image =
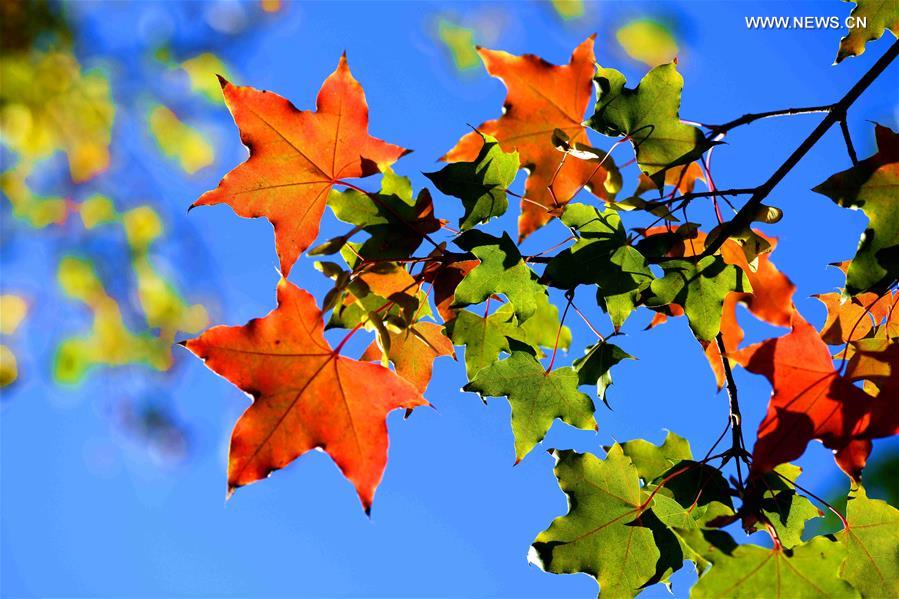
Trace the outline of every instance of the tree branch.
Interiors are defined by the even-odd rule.
[[[834,105],[828,105],[799,108],[790,108],[758,113],[750,113],[728,122],[721,125],[702,125],[710,130],[709,137],[713,139],[737,127],[749,124],[759,120],[776,117],[819,113],[828,112],[833,109]]]
[[[853,165],[858,165],[858,157],[853,144],[848,126],[845,116],[839,122],[849,156]]]
[[[719,352],[726,380],[726,386],[729,403],[729,409],[730,427],[732,435],[732,443],[728,455],[728,459],[732,457],[736,460],[738,474],[742,486],[741,462],[748,462],[742,432],[742,420],[738,397],[737,388],[726,352],[723,336],[719,331],[716,337],[716,342]]]
[[[769,194],[834,124],[845,118],[846,111],[871,84],[892,62],[899,54],[899,40],[897,40],[838,102],[830,110],[823,120],[772,175],[767,181],[758,188],[730,222],[726,224],[720,234],[703,251],[700,258],[714,254],[731,235],[748,227],[751,223],[761,203]]]

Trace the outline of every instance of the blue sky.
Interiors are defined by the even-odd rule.
[[[78,389],[61,389],[38,377],[5,400],[1,411],[2,591],[4,596],[425,596],[594,597],[596,582],[584,575],[547,575],[526,561],[529,544],[567,505],[552,475],[552,458],[538,449],[515,468],[507,402],[495,398],[485,407],[475,395],[462,393],[463,364],[442,359],[426,396],[438,410],[419,410],[407,421],[397,412],[390,417],[390,460],[369,520],[351,487],[324,453],[309,454],[264,482],[240,490],[225,504],[225,462],[230,428],[248,403],[245,396],[179,348],[179,376],[162,388],[139,369],[113,375],[98,370]],[[891,42],[871,43],[863,56],[831,67],[841,31],[747,30],[745,15],[847,15],[851,5],[834,3],[603,2],[591,5],[585,20],[565,24],[539,3],[322,2],[293,5],[261,24],[253,37],[217,50],[235,69],[237,82],[278,92],[302,108],[312,108],[316,92],[344,50],[368,97],[373,135],[415,150],[394,167],[420,187],[428,183],[421,173],[439,168],[436,159],[473,125],[498,115],[505,94],[501,83],[479,72],[459,76],[433,36],[434,19],[443,14],[500,24],[492,46],[516,53],[532,52],[560,64],[587,35],[597,32],[597,62],[624,71],[632,86],[647,69],[625,56],[615,41],[614,30],[635,16],[652,16],[670,21],[682,49],[678,65],[686,80],[681,116],[693,120],[718,123],[748,112],[833,102],[853,84]],[[696,454],[706,450],[724,427],[728,406],[683,318],[643,333],[651,315],[643,310],[628,322],[620,346],[640,359],[617,368],[609,395],[614,411],[599,406],[597,435],[555,424],[543,446],[596,451],[604,444],[641,437],[660,443],[667,428],[689,438]],[[190,265],[203,281],[192,300],[212,303],[215,323],[239,324],[272,310],[277,274],[271,226],[265,221],[240,219],[224,206],[183,213],[188,205],[247,155],[223,107],[203,122],[217,149],[217,162],[189,181],[167,176],[172,166],[158,160],[145,165],[163,213],[176,223],[181,249],[202,254]],[[796,305],[811,322],[823,323],[824,309],[808,295],[834,290],[841,282],[841,273],[825,265],[853,256],[865,215],[841,209],[809,189],[850,164],[837,129],[830,132],[772,194],[769,201],[785,210],[784,220],[764,230],[781,238],[773,261],[797,283]],[[137,44],[162,23],[170,23],[186,48],[191,42],[191,11],[161,3],[75,6],[83,37],[77,49],[85,60],[119,59],[117,94],[167,83],[142,79]],[[106,400],[135,385],[171,405],[190,432],[193,449],[184,463],[160,467],[114,436],[102,412]],[[768,121],[736,131],[714,155],[714,174],[719,187],[751,187],[764,181],[821,119],[815,115]],[[850,110],[849,121],[860,156],[874,153],[872,119],[896,129],[899,71],[895,64]],[[3,258],[4,287],[52,276],[55,267],[44,249],[26,239],[15,259]],[[825,494],[844,483],[827,450],[814,443],[802,460],[804,485]],[[763,416],[770,390],[764,378],[737,371],[747,431],[751,434]],[[68,328],[67,313],[48,310],[34,326],[34,367],[46,365],[54,331]],[[290,277],[321,299],[328,282],[303,258]],[[146,136],[128,125],[117,126],[115,140],[148,157]],[[560,227],[548,227],[525,242],[525,253],[547,248],[564,237]],[[740,315],[750,342],[784,332],[755,322],[744,310]],[[592,340],[590,332],[571,319],[575,332],[571,360]],[[453,219],[460,213],[455,199],[436,197],[437,215]],[[683,597],[693,579],[689,564],[674,579],[674,596]],[[490,228],[513,230],[515,210]],[[329,214],[320,238],[342,230]],[[596,309],[590,315],[606,331],[609,321]],[[637,171],[625,173],[625,190],[633,189]],[[874,452],[899,448],[891,441],[878,443]],[[618,162],[630,160],[629,147],[615,152]],[[648,597],[669,596],[660,586],[646,591]],[[354,339],[347,352],[359,351],[368,340]],[[139,193],[118,180],[122,194]],[[611,142],[594,135],[595,144],[607,148]],[[361,184],[375,190],[376,178]]]

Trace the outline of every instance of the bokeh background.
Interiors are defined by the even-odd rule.
[[[240,220],[226,206],[186,212],[188,204],[247,156],[220,96],[215,72],[239,83],[276,91],[306,110],[344,50],[369,99],[372,134],[416,150],[395,166],[418,187],[470,125],[498,116],[505,89],[482,70],[474,43],[565,63],[574,46],[595,31],[598,63],[624,71],[632,85],[652,66],[677,56],[686,83],[681,114],[692,121],[721,122],[747,112],[828,103],[841,96],[891,41],[871,43],[864,55],[831,67],[841,30],[748,30],[743,17],[778,15],[847,16],[850,3],[586,2],[76,2],[59,4],[15,0],[1,3],[0,63],[2,356],[0,423],[0,591],[4,597],[55,596],[392,596],[594,596],[596,584],[586,575],[552,576],[526,562],[531,539],[567,507],[546,454],[538,450],[514,468],[508,403],[460,393],[464,368],[450,359],[439,361],[427,397],[438,410],[418,410],[408,421],[392,414],[390,460],[369,520],[352,489],[326,455],[314,453],[224,502],[227,442],[234,423],[248,399],[173,343],[216,323],[238,324],[271,310],[278,276],[270,226],[265,220]],[[727,404],[683,318],[646,332],[651,313],[633,315],[619,344],[640,360],[619,365],[609,395],[612,411],[600,405],[598,435],[555,425],[543,446],[595,451],[612,441],[643,437],[659,443],[668,428],[690,439],[695,453],[704,453],[725,425]],[[765,231],[781,237],[773,261],[797,283],[796,305],[811,322],[823,324],[824,308],[809,295],[831,291],[843,283],[840,272],[826,264],[852,257],[865,215],[843,210],[808,189],[849,164],[839,133],[833,130],[771,195],[786,217]],[[735,132],[715,154],[713,170],[719,187],[750,187],[764,181],[820,118],[804,116],[760,123]],[[871,119],[896,129],[899,74],[896,64],[853,106],[848,118],[860,156],[875,152]],[[801,461],[803,486],[836,499],[848,486],[824,448],[814,443]],[[867,480],[871,494],[897,503],[897,444],[880,441]],[[737,371],[747,431],[754,432],[771,392],[763,378]],[[303,258],[290,278],[321,298],[330,283]],[[525,253],[538,252],[565,237],[561,228],[548,227],[525,242]],[[783,333],[740,313],[748,342]],[[573,350],[562,362],[578,357],[592,335],[575,318]],[[684,597],[695,576],[688,565],[673,578],[673,596]],[[438,216],[458,217],[457,200],[436,195]],[[515,209],[490,228],[514,230]],[[328,214],[321,239],[344,229]],[[636,185],[636,169],[625,170],[625,193]],[[607,319],[595,308],[589,316],[607,331]],[[614,151],[619,164],[631,159],[629,147]],[[369,342],[360,334],[348,348],[351,354]],[[664,587],[654,587],[645,596],[671,596]],[[834,524],[823,518],[809,527],[820,531]],[[690,216],[708,222],[709,206]],[[594,134],[595,146],[612,145]]]

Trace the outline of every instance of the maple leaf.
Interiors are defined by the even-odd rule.
[[[836,536],[846,548],[846,557],[839,569],[839,576],[851,583],[864,597],[899,596],[899,537],[895,534],[899,526],[899,512],[886,502],[868,497],[864,487],[860,486],[850,494],[846,509],[847,527]]]
[[[727,355],[736,351],[744,336],[743,331],[737,321],[736,306],[741,303],[756,317],[770,324],[786,327],[790,325],[793,309],[792,298],[796,287],[787,276],[779,271],[770,259],[770,252],[759,256],[755,269],[751,267],[743,251],[734,240],[726,240],[719,252],[726,263],[739,267],[750,284],[751,292],[733,292],[725,295],[720,327]],[[670,257],[693,257],[699,255],[705,247],[707,235],[695,229],[685,237],[671,234],[666,227],[655,227],[644,231],[646,242],[657,243],[663,248],[660,253]],[[716,343],[700,341],[713,372],[719,389],[724,386],[725,376],[720,352]],[[676,305],[668,305],[667,309],[673,317],[683,315],[683,309]],[[650,326],[657,326],[667,318],[665,314],[657,313]],[[773,252],[777,239],[760,234],[769,243]]]
[[[714,547],[704,552],[704,557],[714,565],[702,575],[691,591],[691,598],[700,599],[726,597],[730,599],[755,599],[761,597],[791,597],[812,599],[822,597],[858,597],[858,593],[844,580],[837,576],[837,570],[844,556],[844,550],[840,544],[822,536],[796,546],[789,553],[782,548],[769,549],[750,544],[737,546],[726,552]]]
[[[424,188],[414,199],[411,182],[408,178],[396,175],[390,168],[384,168],[380,193],[363,193],[352,188],[343,191],[331,190],[327,203],[338,219],[361,228],[370,235],[369,239],[356,248],[355,257],[364,259],[407,258],[416,250],[428,235],[440,229],[441,221],[435,218],[432,199],[428,190]]]
[[[242,143],[251,151],[249,158],[225,176],[217,188],[202,195],[191,207],[227,203],[239,215],[246,218],[267,217],[275,229],[276,247],[282,274],[287,277],[293,264],[317,237],[321,219],[330,191],[335,184],[345,184],[346,179],[365,177],[379,172],[379,166],[390,165],[408,151],[368,135],[368,109],[362,87],[351,75],[345,55],[340,60],[337,68],[324,82],[317,98],[316,111],[299,111],[287,100],[276,94],[240,86],[221,80],[225,101],[240,131]]]
[[[611,368],[623,360],[635,358],[621,349],[616,345],[604,342],[600,342],[588,348],[584,356],[574,361],[573,366],[578,373],[580,385],[595,385],[599,399],[608,406],[606,398],[606,390],[612,385]]]
[[[795,481],[801,473],[801,468],[791,464],[782,464],[772,472],[763,475],[751,485],[748,493],[744,495],[742,508],[744,529],[748,531],[762,529],[765,523],[770,524],[779,542],[786,548],[791,548],[801,542],[806,521],[824,515],[807,498],[798,494],[795,489]]]
[[[653,68],[634,89],[625,88],[626,79],[618,70],[607,68],[599,68],[595,77],[597,93],[597,99],[593,116],[587,122],[589,127],[603,134],[615,137],[628,136],[635,150],[637,162],[642,172],[653,179],[660,188],[666,179],[665,171],[673,167],[689,164],[699,158],[708,145],[701,131],[696,127],[683,123],[678,116],[684,79],[677,71],[675,62]]]
[[[448,322],[446,326],[447,332],[455,345],[465,346],[465,353],[466,372],[470,381],[483,368],[496,362],[499,356],[504,353],[511,353],[510,340],[529,345],[538,355],[542,355],[541,348],[554,346],[558,337],[558,347],[565,350],[571,342],[571,331],[566,327],[561,326],[557,307],[549,302],[548,298],[544,295],[533,316],[523,323],[519,323],[510,304],[503,305],[494,313],[480,317],[467,310],[460,310],[454,320]]]
[[[618,213],[610,208],[600,211],[594,207],[578,203],[567,205],[560,218],[578,239],[573,246],[560,252],[548,263],[542,279],[559,288],[572,289],[580,284],[598,284],[597,297],[600,304],[609,314],[615,329],[619,329],[634,309],[640,292],[650,285],[653,276],[643,255],[636,249],[628,245],[625,231]]]
[[[423,394],[431,379],[434,360],[441,356],[455,356],[452,342],[443,333],[443,327],[435,323],[419,322],[399,332],[389,331],[389,346],[385,351],[375,343],[369,346],[362,356],[362,360],[381,360],[382,352],[394,364],[397,374],[409,381]]]
[[[540,303],[540,297],[546,295],[545,289],[538,281],[536,276],[522,258],[516,245],[505,232],[501,239],[475,229],[468,231],[456,239],[455,243],[461,248],[472,253],[481,262],[472,269],[456,287],[454,307],[461,307],[481,303],[494,294],[504,294],[512,304],[520,323],[535,314]]]
[[[461,199],[465,210],[463,216],[459,221],[460,229],[464,231],[505,213],[508,207],[507,188],[514,180],[519,167],[519,157],[517,152],[505,153],[495,138],[482,134],[483,145],[476,158],[470,162],[458,162],[450,164],[437,172],[425,174],[441,192]]]
[[[423,281],[431,283],[434,303],[438,313],[448,323],[456,317],[457,310],[453,306],[455,302],[455,292],[458,285],[465,277],[473,269],[479,264],[480,260],[462,260],[453,262],[436,261],[427,264],[422,275]],[[434,254],[440,254],[436,249]]]
[[[846,291],[853,296],[867,291],[882,292],[899,278],[899,210],[896,205],[899,194],[899,135],[883,125],[876,125],[874,130],[879,152],[848,169],[832,176],[812,190],[827,196],[842,207],[862,210],[869,219],[868,225],[861,238],[857,252],[847,271]]]
[[[239,419],[232,434],[228,470],[229,495],[235,489],[266,477],[312,449],[320,448],[328,453],[355,487],[366,512],[370,511],[373,497],[386,465],[388,444],[387,413],[398,408],[410,409],[428,404],[413,385],[380,365],[346,358],[330,347],[324,338],[322,315],[309,293],[282,278],[277,289],[278,307],[263,318],[251,320],[244,326],[217,326],[182,344],[205,362],[206,366],[254,398],[252,404]]]
[[[492,364],[479,370],[476,375],[463,389],[467,391],[476,392],[483,397],[493,397],[506,396],[512,408],[512,427],[515,439],[516,463],[520,461],[542,440],[556,418],[572,426],[585,430],[597,430],[597,425],[593,415],[595,410],[592,400],[578,389],[578,375],[570,366],[547,372],[526,345],[519,343],[512,350],[509,358]]]
[[[721,256],[708,256],[695,263],[683,260],[673,260],[663,263],[665,277],[652,281],[650,288],[654,296],[647,301],[647,305],[661,305],[674,303],[683,307],[694,335],[701,341],[712,341],[720,330],[724,301],[727,294],[733,291],[752,291],[748,280],[744,281],[744,272],[733,265],[727,264]]]
[[[545,571],[560,574],[582,572],[594,576],[600,587],[600,597],[633,597],[656,574],[657,562],[662,556],[651,529],[642,522],[648,518],[644,503],[647,495],[641,488],[636,468],[616,443],[610,449],[604,461],[590,454],[579,454],[572,451],[558,451],[555,472],[561,489],[569,497],[569,513],[555,519],[547,530],[540,533],[532,544],[529,560]]]
[[[899,35],[899,4],[894,0],[843,0],[852,1],[857,5],[851,10],[849,18],[855,20],[856,27],[850,28],[848,34],[841,39],[835,64],[839,63],[847,57],[860,55],[864,52],[866,43],[881,38],[885,30],[889,30],[895,35]],[[858,26],[863,18],[865,26]]]
[[[446,324],[446,329],[454,345],[465,346],[464,358],[468,377],[471,381],[480,370],[496,362],[501,353],[510,353],[509,339],[525,342],[524,335],[517,325],[514,314],[507,312],[496,312],[483,318],[467,310],[460,310],[454,319]]]
[[[589,140],[582,123],[592,95],[592,78],[595,70],[594,39],[592,35],[575,49],[568,65],[553,65],[534,55],[515,56],[505,52],[479,48],[478,52],[488,72],[503,81],[508,91],[502,117],[478,125],[477,130],[466,135],[442,158],[449,162],[474,161],[483,147],[482,134],[494,137],[505,152],[518,152],[521,165],[529,171],[519,219],[519,239],[523,239],[547,223],[557,211],[585,185],[600,198],[611,199],[620,187],[620,175],[610,157],[602,163],[565,156],[556,149],[552,137],[553,130],[560,129],[573,142]]]
[[[835,370],[828,348],[814,328],[795,311],[792,320],[792,329],[789,334],[753,345],[735,353],[732,357],[751,372],[764,375],[771,383],[773,390],[767,413],[760,425],[753,453],[752,474],[760,475],[770,471],[778,465],[800,457],[811,439],[820,439],[826,447],[834,450],[837,464],[854,479],[858,479],[870,452],[870,439],[899,433],[899,411],[895,406],[897,396],[872,398]]]
[[[845,297],[835,291],[830,293],[813,295],[825,306],[827,313],[826,320],[820,332],[822,339],[826,344],[837,345],[859,340],[867,336],[875,325],[872,318],[867,315],[873,312],[873,308],[880,298],[875,293],[864,293],[854,297]]]

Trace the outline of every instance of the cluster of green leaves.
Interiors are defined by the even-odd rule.
[[[590,37],[576,48],[568,65],[555,66],[533,56],[478,49],[489,73],[502,78],[508,89],[503,115],[468,134],[443,158],[450,164],[427,176],[438,192],[462,202],[457,230],[435,216],[431,190],[414,191],[411,181],[390,169],[407,151],[369,135],[366,100],[344,57],[322,86],[314,111],[298,111],[283,97],[222,81],[224,96],[251,155],[194,205],[228,204],[243,217],[267,217],[273,224],[282,273],[276,310],[241,327],[216,327],[184,345],[214,370],[254,397],[254,405],[240,418],[232,438],[228,485],[233,489],[265,477],[316,446],[327,451],[353,483],[367,511],[386,463],[386,412],[420,406],[436,359],[463,349],[468,392],[509,400],[516,462],[526,458],[557,419],[577,429],[596,430],[596,398],[605,402],[613,368],[632,356],[609,340],[621,334],[632,313],[641,308],[655,312],[654,325],[681,314],[732,396],[734,439],[732,447],[696,460],[686,440],[671,433],[660,447],[638,439],[607,448],[605,457],[557,450],[556,474],[570,508],[533,541],[532,560],[551,573],[585,572],[597,578],[603,596],[630,597],[652,584],[664,583],[689,560],[700,575],[694,596],[875,596],[878,588],[897,590],[897,510],[869,497],[858,483],[873,439],[897,434],[897,362],[896,226],[891,211],[897,177],[896,133],[879,127],[880,152],[816,188],[847,208],[861,206],[870,216],[870,228],[847,272],[846,298],[873,294],[884,308],[854,351],[856,365],[846,373],[836,371],[826,341],[794,310],[792,283],[769,262],[774,243],[751,225],[779,221],[780,209],[747,203],[750,225],[732,225],[719,217],[716,191],[693,193],[723,129],[685,124],[679,116],[683,80],[674,61],[654,68],[632,89],[619,71],[596,66]],[[799,470],[790,464],[813,438],[834,449],[838,463],[856,483],[840,534],[803,539],[804,524],[821,513],[795,486]],[[743,449],[732,371],[737,364],[768,377],[775,392],[751,455]],[[509,211],[509,195],[521,198],[518,242],[556,218],[571,232],[562,250],[524,256],[510,234],[493,235],[480,228]],[[593,146],[583,122],[595,84],[596,99],[586,127],[605,136],[632,143],[640,173],[632,197],[617,197],[626,182],[606,152]],[[310,295],[285,280],[295,262],[306,251],[333,284],[318,309]],[[744,349],[735,313],[737,303],[765,322],[792,328],[790,333]],[[559,352],[572,344],[566,318],[576,312],[598,337],[580,357],[562,365]],[[611,332],[602,336],[573,303],[580,289],[588,289],[610,320]],[[310,249],[326,207],[353,228]],[[739,543],[724,528],[739,521],[746,531],[767,530],[774,548]],[[347,339],[364,329],[376,340],[357,361],[340,355]],[[687,218],[687,207],[698,200],[718,221],[709,232]],[[380,191],[366,191],[347,180],[381,174]],[[346,338],[333,349],[320,334],[327,328],[347,329]],[[523,195],[509,190],[521,168],[528,172]],[[721,474],[728,462],[737,465],[736,481]],[[625,227],[628,218],[650,226]]]

